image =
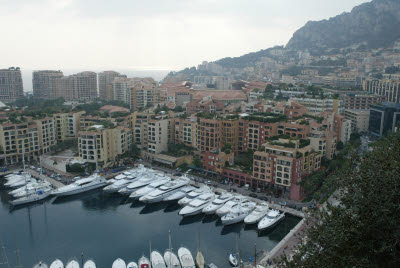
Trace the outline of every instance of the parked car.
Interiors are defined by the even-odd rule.
[[[249,196],[255,198],[257,198],[257,194],[253,193],[250,193]]]
[[[261,191],[261,189],[259,188],[257,188],[257,193],[260,193]]]
[[[245,189],[248,190],[249,190],[250,185],[249,184],[245,184]]]
[[[57,176],[55,174],[51,174],[50,177],[51,178],[55,178]]]
[[[30,169],[35,170],[35,166],[30,166]]]
[[[236,188],[232,188],[232,191],[236,193],[237,191],[237,189]]]
[[[280,201],[278,204],[282,206],[286,206],[288,204],[284,201]]]
[[[210,186],[212,183],[209,179],[206,183],[206,184]]]
[[[8,168],[3,168],[2,167],[1,172],[5,172],[9,170]]]
[[[37,172],[41,173],[40,172],[43,170],[41,168],[37,168]]]
[[[264,196],[260,196],[258,197],[260,200],[267,201],[268,201],[268,197]]]

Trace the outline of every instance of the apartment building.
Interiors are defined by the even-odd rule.
[[[208,151],[217,150],[222,147],[222,121],[217,119],[198,118],[197,127],[197,149],[203,152]]]
[[[342,141],[344,143],[348,142],[350,140],[350,136],[352,132],[351,120],[346,119],[345,116],[336,113],[330,112],[325,112],[318,115],[324,117],[324,120],[322,121],[322,125],[327,129],[336,133],[338,141]]]
[[[358,133],[367,132],[369,128],[369,123],[370,111],[368,110],[364,110],[346,109],[345,112],[345,117],[346,119],[351,121],[351,129],[353,133]]]
[[[132,126],[133,131],[133,142],[139,147],[137,148],[143,149],[148,147],[148,122],[150,118],[150,114],[146,113],[133,112],[133,128]]]
[[[235,119],[231,120],[227,119],[223,120],[222,119],[221,125],[222,131],[221,140],[221,144],[222,146],[229,145],[230,147],[230,151],[234,153],[236,155],[238,154],[239,142],[239,120]]]
[[[358,109],[356,110],[363,109],[361,110],[369,109],[371,105],[379,103],[385,101],[385,96],[382,96],[370,94],[347,94],[345,100],[345,108],[348,109]]]
[[[381,104],[372,105],[370,109],[369,126],[369,132],[374,135],[381,136],[386,134],[390,132],[395,132],[399,130],[400,126],[400,104],[396,103],[385,102]]]
[[[82,115],[86,112],[81,111],[81,112],[59,113],[54,116],[55,120],[56,139],[58,143],[66,140],[71,139],[77,138],[79,129],[80,129],[80,119]]]
[[[39,71],[33,71],[32,77],[33,93],[34,98],[53,99],[57,98],[57,80],[63,77],[64,76],[62,72],[61,71],[49,70],[41,70]]]
[[[363,90],[368,92],[374,94],[384,97],[389,102],[400,103],[400,80],[398,79],[367,79],[363,81]]]
[[[305,139],[308,135],[310,131],[310,126],[306,124],[302,124],[295,121],[291,121],[293,122],[279,122],[277,130],[277,134],[280,135],[285,135],[289,136],[293,138]]]
[[[204,169],[209,171],[214,172],[221,174],[223,173],[223,169],[225,168],[226,164],[233,165],[234,161],[234,156],[233,152],[227,153],[223,152],[207,151],[208,152],[203,152],[201,155],[202,164]]]
[[[280,192],[285,195],[288,195],[290,199],[299,200],[304,196],[304,193],[298,184],[305,175],[320,168],[321,164],[321,155],[313,151],[311,145],[308,145],[301,148],[300,141],[279,139],[281,140],[273,142],[268,142],[263,145],[263,150],[257,151],[254,154],[253,169],[253,177],[259,181],[258,186],[262,185],[266,188],[274,189],[276,192]]]
[[[95,164],[97,168],[102,167],[106,167],[111,165],[118,160],[120,156],[129,151],[132,144],[132,130],[119,126],[115,128],[105,128],[101,125],[95,125],[85,130],[79,131],[78,136],[78,142],[79,158],[83,161]]]
[[[333,112],[342,114],[344,111],[344,102],[343,100],[335,99],[328,99],[308,98],[291,98],[290,101],[294,101],[304,106],[308,109],[308,113],[315,115],[326,111],[333,111]]]
[[[121,101],[128,104],[130,103],[131,96],[129,91],[131,87],[133,87],[135,80],[135,78],[117,77],[115,77],[113,81],[111,83],[111,99]]]
[[[0,159],[5,165],[14,164],[22,161],[23,149],[25,150],[25,160],[29,161],[33,160],[37,160],[40,155],[50,152],[51,147],[56,144],[54,125],[54,119],[51,117],[47,117],[42,119],[32,120],[31,119],[27,122],[15,124],[8,121],[0,125],[0,142],[1,152]]]
[[[10,122],[6,122],[0,125],[0,160],[2,163],[2,165],[9,165],[22,162],[23,150],[25,150],[25,161],[37,160],[40,154],[39,128],[36,123],[26,123],[14,124]]]
[[[108,100],[112,100],[112,97],[110,93],[111,91],[112,84],[115,78],[119,77],[126,78],[126,76],[119,73],[115,71],[106,71],[98,73],[99,93],[99,98],[102,99]]]
[[[0,101],[5,102],[12,102],[19,98],[23,97],[24,96],[23,89],[23,83],[21,73],[21,71],[19,67],[13,68],[15,67],[11,67],[7,69],[0,69]]]
[[[58,98],[62,97],[67,101],[89,101],[97,99],[97,76],[95,72],[86,71],[82,72],[68,76],[54,77],[55,90],[55,94],[54,98]]]
[[[312,121],[310,133],[308,139],[313,150],[317,152],[321,155],[326,157],[329,160],[333,159],[336,153],[337,139],[337,134],[334,132],[327,129],[320,124]]]
[[[148,128],[148,142],[147,151],[154,154],[158,154],[168,150],[168,144],[173,142],[173,134],[174,136],[173,127],[173,119],[170,119],[168,115],[162,115],[158,116],[153,116],[149,119],[147,124]]]
[[[154,79],[150,78],[144,78],[134,82],[134,86],[130,88],[130,95],[131,97],[129,102],[131,110],[135,110],[134,111],[148,107],[156,106],[159,102],[159,96],[160,98],[159,92],[157,89],[157,83]]]
[[[197,147],[196,140],[196,126],[197,124],[194,118],[175,118],[174,121],[175,128],[174,131],[174,135],[175,143],[177,144],[182,143],[188,146],[195,148]]]
[[[245,117],[240,120],[238,126],[238,150],[240,151],[257,150],[261,148],[262,144],[264,144],[268,138],[272,137],[277,135],[278,123],[274,122],[274,123],[258,121],[254,120],[250,120]]]

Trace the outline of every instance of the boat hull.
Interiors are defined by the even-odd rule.
[[[260,231],[268,229],[273,227],[278,224],[278,223],[284,219],[285,215],[283,213],[278,219],[268,224],[261,224],[262,222],[261,220],[260,222],[257,227],[258,227],[258,231],[259,229]]]
[[[52,193],[53,195],[58,196],[68,196],[77,194],[92,190],[100,188],[105,186],[106,184],[106,182],[102,183],[101,183],[93,185],[90,186],[77,189],[65,192],[56,192],[56,191]]]
[[[25,197],[11,201],[11,204],[15,206],[25,204],[39,201],[44,199],[48,197],[51,194],[48,192],[46,193],[44,193],[31,198]]]

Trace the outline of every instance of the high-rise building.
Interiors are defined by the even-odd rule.
[[[381,104],[372,105],[370,109],[369,126],[369,132],[375,135],[380,136],[385,134],[389,132],[394,132],[399,130],[400,126],[400,104],[391,103],[385,102]]]
[[[21,97],[23,97],[23,83],[20,69],[19,67],[13,68],[15,67],[11,67],[7,69],[0,69],[0,101],[7,102],[11,102]]]
[[[58,80],[63,77],[63,73],[61,71],[47,70],[42,70],[40,71],[35,71],[34,70],[32,79],[33,89],[33,96],[36,98],[53,99],[57,98],[57,80]]]
[[[392,79],[380,79],[382,80],[374,79],[368,79],[364,81],[363,82],[363,90],[377,95],[384,96],[386,97],[386,101],[391,102],[400,103],[400,80]]]
[[[122,75],[115,71],[103,71],[105,72],[98,73],[99,93],[99,98],[102,99],[111,100],[112,98],[110,94],[112,83],[116,77],[125,77],[126,79],[126,76]]]
[[[89,71],[85,71],[77,74],[62,77],[56,80],[56,91],[55,89],[56,94],[55,98],[63,97],[67,101],[77,100],[80,101],[86,101],[95,100],[97,97],[97,74]]]

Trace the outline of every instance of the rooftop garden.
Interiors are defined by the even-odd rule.
[[[267,123],[274,123],[279,122],[286,121],[287,117],[286,116],[282,114],[278,114],[266,112],[267,113],[254,113],[254,114],[243,117],[244,120],[253,121],[257,121]]]

